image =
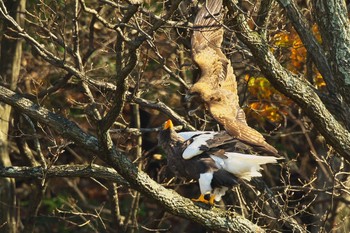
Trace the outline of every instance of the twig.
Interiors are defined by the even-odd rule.
[[[11,25],[15,28],[18,35],[25,39],[28,43],[32,45],[33,47],[44,60],[57,67],[63,68],[63,69],[80,78],[83,79],[84,75],[78,70],[74,67],[66,62],[65,59],[61,59],[55,55],[45,48],[45,46],[41,44],[26,32],[8,13],[3,1],[0,1],[0,15]]]
[[[73,32],[72,36],[73,40],[73,49],[75,61],[76,65],[80,71],[81,72],[83,72],[83,64],[82,59],[80,55],[80,51],[79,28],[79,19],[78,12],[79,4],[78,0],[75,0],[74,10],[73,27]]]
[[[235,19],[235,29],[239,32],[237,35],[250,49],[261,69],[264,74],[279,91],[294,100],[305,112],[328,142],[328,143],[334,147],[336,151],[348,161],[350,161],[350,134],[334,117],[327,109],[318,96],[311,84],[304,80],[304,79],[293,74],[284,68],[276,59],[270,50],[266,42],[259,34],[251,30],[244,15],[239,14]]]
[[[139,209],[140,193],[136,191],[135,191],[132,199],[131,204],[130,210],[128,215],[124,222],[124,228],[126,232],[129,227],[129,232],[132,233],[136,230],[138,230],[139,225],[137,220],[137,216]],[[142,169],[143,165],[143,160],[141,159],[142,155],[142,137],[141,135],[137,135],[135,149],[135,161],[137,161],[138,165],[138,169]],[[141,121],[140,116],[139,105],[135,103],[132,107],[133,115],[134,126],[137,128],[141,128]],[[138,85],[140,81],[140,76],[137,81],[137,85]],[[136,95],[138,95],[138,91]]]
[[[143,133],[154,132],[158,132],[163,129],[161,128],[163,127],[151,128],[130,128],[126,126],[124,127],[126,128],[118,129],[114,129],[110,130],[110,133],[124,133],[122,132],[130,133],[136,135],[141,135]],[[177,126],[176,126],[173,128],[177,131],[183,129],[183,126],[181,125]]]
[[[121,229],[123,226],[123,218],[125,218],[121,216],[119,203],[118,190],[117,183],[115,182],[109,182],[109,191],[111,206],[111,211],[113,220],[111,222],[112,228],[115,229]]]
[[[159,62],[165,72],[169,74],[173,79],[177,80],[188,90],[190,88],[188,84],[181,78],[181,76],[174,74],[174,72],[167,66],[165,61],[166,61],[164,57],[160,54],[157,48],[152,41],[148,40],[147,41],[147,42],[153,50],[154,52],[160,60],[160,62]]]
[[[68,139],[74,141],[77,145],[91,153],[95,153],[103,160],[112,167],[129,182],[132,187],[137,190],[158,202],[171,213],[197,222],[212,230],[226,232],[264,232],[263,229],[244,218],[236,214],[218,209],[214,211],[204,209],[195,205],[188,199],[182,197],[173,191],[166,189],[153,180],[146,174],[142,171],[138,170],[130,160],[121,152],[115,149],[112,142],[107,137],[109,144],[99,145],[98,141],[95,137],[84,132],[74,123],[59,115],[53,113],[44,108],[39,106],[8,89],[0,86],[0,101],[7,103],[21,112],[25,113],[30,117],[44,124],[62,135]],[[91,176],[90,170],[86,175]],[[36,172],[43,172],[39,168]],[[4,173],[4,168],[0,170]]]
[[[90,14],[94,15],[94,17],[102,23],[105,27],[111,29],[116,30],[118,31],[120,26],[128,26],[130,25],[118,23],[116,24],[112,24],[110,23],[105,19],[94,9],[87,7],[85,1],[83,0],[79,0],[82,6],[84,11]],[[124,37],[124,40],[127,41],[132,41],[131,39],[127,38]]]

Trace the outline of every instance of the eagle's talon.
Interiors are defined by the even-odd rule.
[[[196,199],[191,199],[192,201],[199,202],[212,206],[214,206],[215,202],[215,195],[210,195],[209,201],[204,198],[206,197],[202,194]]]
[[[194,199],[190,199],[195,202],[200,202],[206,204],[210,204],[210,201],[206,200],[203,194],[201,194],[197,199],[193,198]]]
[[[159,143],[168,154],[167,160],[169,168],[173,171],[176,176],[191,179],[198,179],[200,189],[202,194],[196,199],[191,200],[197,202],[201,207],[208,208],[212,208],[215,204],[215,200],[219,201],[226,191],[238,184],[237,179],[250,180],[254,177],[262,176],[260,172],[261,165],[278,162],[279,158],[272,156],[262,156],[256,155],[246,149],[259,152],[260,148],[245,142],[245,141],[231,136],[225,131],[213,132],[215,131],[198,131],[177,133],[174,128],[172,121],[168,120],[163,125],[163,127],[158,136]],[[206,193],[211,194],[209,198],[205,199],[204,194]],[[202,169],[204,164],[207,169]]]
[[[210,195],[209,203],[212,207],[215,203],[215,195],[213,194],[214,195]]]

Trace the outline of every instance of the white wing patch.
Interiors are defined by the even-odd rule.
[[[206,195],[204,194],[211,193],[212,189],[211,184],[211,182],[213,178],[213,173],[211,172],[207,172],[209,173],[204,173],[200,174],[199,183],[201,194]]]
[[[197,135],[200,135],[207,132],[203,131],[189,131],[187,132],[179,132],[178,135],[179,135],[185,140],[187,140]]]
[[[272,163],[277,163],[278,160],[283,158],[279,158],[272,156],[262,156],[249,154],[245,154],[233,152],[227,152],[224,154],[227,158],[220,157],[213,155],[209,156],[214,160],[216,165],[218,169],[223,169],[233,174],[242,179],[249,180],[253,177],[257,177],[262,176],[260,172],[262,168],[261,165]],[[186,140],[193,140],[191,144],[185,149],[182,155],[183,159],[190,159],[204,152],[204,151],[200,149],[203,146],[208,146],[207,141],[214,138],[218,132],[208,131],[193,131],[189,132],[182,132],[178,134]],[[202,181],[206,177],[211,176],[207,173],[203,174]]]
[[[203,133],[193,137],[193,141],[184,151],[182,155],[184,159],[190,159],[197,155],[201,154],[203,151],[199,148],[203,145],[207,145],[206,141],[213,138],[215,134],[218,134],[215,132],[201,132]]]
[[[218,169],[223,169],[225,165],[224,159],[216,156],[214,155],[210,155],[210,157],[214,160],[216,165]]]
[[[232,152],[226,152],[225,154],[228,158],[222,159],[211,154],[211,156],[217,164],[222,164],[222,169],[223,169],[233,174],[242,179],[249,180],[253,177],[258,177],[262,176],[260,172],[261,168],[261,165],[271,163],[277,163],[277,160],[282,159],[277,157],[269,156],[261,156],[248,154],[244,154]]]

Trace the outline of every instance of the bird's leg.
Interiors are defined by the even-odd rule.
[[[204,204],[209,204],[209,201],[205,199],[204,195],[202,194],[196,199],[192,199],[192,201],[206,203]]]
[[[215,198],[215,194],[212,194],[210,195],[209,204],[213,206],[214,204]]]

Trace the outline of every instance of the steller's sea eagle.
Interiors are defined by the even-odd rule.
[[[200,197],[194,200],[213,205],[214,201],[220,201],[227,190],[238,184],[238,179],[243,179],[249,181],[253,177],[260,177],[261,164],[276,163],[279,158],[272,156],[259,156],[252,153],[257,152],[265,151],[263,147],[258,147],[247,143],[231,136],[225,131],[199,131],[183,132],[177,133],[174,129],[172,121],[168,120],[163,125],[162,129],[158,135],[158,144],[164,149],[167,154],[167,161],[169,169],[178,177],[190,179],[198,180],[201,193]],[[210,194],[209,201],[205,199],[205,194]]]
[[[230,60],[226,57],[221,48],[224,32],[222,8],[222,0],[206,0],[202,7],[196,16],[193,27],[194,27],[191,39],[192,55],[194,61],[200,69],[201,74],[198,80],[190,89],[187,96],[190,97],[198,94],[205,106],[216,121],[222,125],[229,134],[240,139],[260,147],[264,147],[265,149],[273,154],[279,153],[275,148],[267,143],[264,138],[259,132],[247,125],[244,112],[239,105],[239,100],[237,92],[237,83]]]

